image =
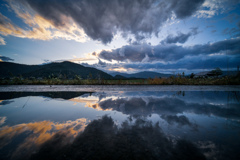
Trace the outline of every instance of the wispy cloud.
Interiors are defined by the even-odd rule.
[[[198,28],[192,28],[192,30],[190,32],[186,33],[178,32],[178,34],[176,35],[171,35],[171,34],[167,36],[164,40],[161,41],[161,43],[166,44],[179,43],[183,44],[184,43],[192,36],[194,36],[198,34],[199,33]]]
[[[0,117],[0,126],[5,123],[6,119],[5,115],[4,117]]]
[[[0,45],[6,45],[6,43],[3,37],[0,36]]]
[[[226,12],[227,12],[234,9],[239,1],[237,0],[205,0],[205,1],[200,9],[196,12],[195,16],[199,18],[211,18],[216,15]]]

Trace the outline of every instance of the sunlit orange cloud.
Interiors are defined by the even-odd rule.
[[[81,98],[78,97],[74,98],[68,100],[71,101],[79,103],[97,103],[98,102],[98,98],[94,98],[90,99],[86,98]]]
[[[98,104],[100,103],[94,103],[96,104],[90,103],[86,103],[85,107],[86,106],[87,107],[92,108],[99,111],[112,111],[112,108],[104,109],[102,109],[100,105]]]
[[[23,38],[25,34],[25,31],[22,29],[16,26],[11,23],[10,19],[9,19],[0,13],[0,20],[4,23],[0,23],[0,34],[5,35],[3,36],[12,35],[17,37],[21,37]]]
[[[56,123],[49,121],[43,121],[31,123],[26,123],[20,124],[13,126],[5,126],[1,128],[0,129],[0,137],[1,141],[0,144],[0,148],[1,148],[11,142],[11,139],[25,132],[30,134],[24,141],[22,144],[21,143],[15,152],[17,152],[15,153],[25,150],[31,149],[39,146],[48,140],[49,140],[56,134],[60,132],[64,132],[68,138],[69,140],[73,140],[78,134],[79,133],[83,131],[89,122],[88,120],[84,118],[79,118],[81,119],[77,119],[74,121],[68,121],[64,123]],[[67,142],[70,143],[71,141]]]
[[[84,42],[89,39],[87,35],[85,33],[82,28],[81,28],[69,17],[67,17],[63,15],[59,15],[64,21],[65,22],[63,26],[59,27],[60,26],[55,26],[52,22],[46,19],[30,10],[16,1],[14,1],[8,0],[9,4],[11,8],[16,14],[20,19],[22,19],[25,24],[32,29],[26,30],[21,28],[12,23],[11,20],[4,16],[5,15],[0,14],[0,18],[4,23],[0,24],[0,34],[4,35],[5,36],[10,35],[22,38],[26,38],[43,40],[47,40],[56,39],[60,38],[68,40],[74,40],[78,42]]]
[[[85,103],[85,107],[93,108],[94,109],[100,111],[100,110],[103,111],[103,110],[99,105],[99,101],[98,98],[90,98],[92,99],[86,98],[81,98],[77,97],[79,98],[73,98],[69,100],[77,103]],[[109,109],[104,110],[105,111],[110,111],[112,110],[111,108]]]
[[[111,71],[124,72],[128,71],[128,69],[121,67],[117,68],[114,68],[112,69],[113,68],[107,69]]]
[[[76,58],[69,60],[70,62],[79,63],[84,63],[84,62],[89,64],[94,63],[95,63],[99,60],[98,59],[93,57],[94,58],[88,57],[84,58]]]

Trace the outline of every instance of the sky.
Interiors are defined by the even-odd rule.
[[[236,70],[240,63],[240,0],[47,0],[0,0],[0,61],[11,62],[25,64],[44,64],[52,62],[70,61],[84,65],[97,68],[110,73],[114,71],[132,73],[143,71],[153,71],[163,73],[169,73],[173,74],[185,72],[187,74],[211,70],[218,67],[223,70]]]

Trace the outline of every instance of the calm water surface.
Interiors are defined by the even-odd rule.
[[[0,159],[161,159],[240,159],[240,92],[235,91],[143,91],[108,91],[104,92],[0,92]]]

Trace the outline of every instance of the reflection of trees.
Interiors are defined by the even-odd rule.
[[[84,132],[75,139],[72,144],[63,146],[60,142],[64,141],[65,137],[64,133],[56,135],[51,139],[42,145],[39,151],[33,155],[32,155],[31,159],[164,159],[172,160],[175,159],[205,159],[204,155],[200,151],[193,143],[183,140],[176,140],[174,141],[165,135],[163,133],[158,125],[159,124],[153,125],[149,122],[138,118],[132,126],[127,121],[123,123],[121,128],[117,128],[113,121],[110,117],[105,116],[101,119],[92,121],[85,129]]]
[[[233,101],[235,101],[240,102],[240,92],[234,91],[230,91],[232,92],[228,92],[228,102]]]

